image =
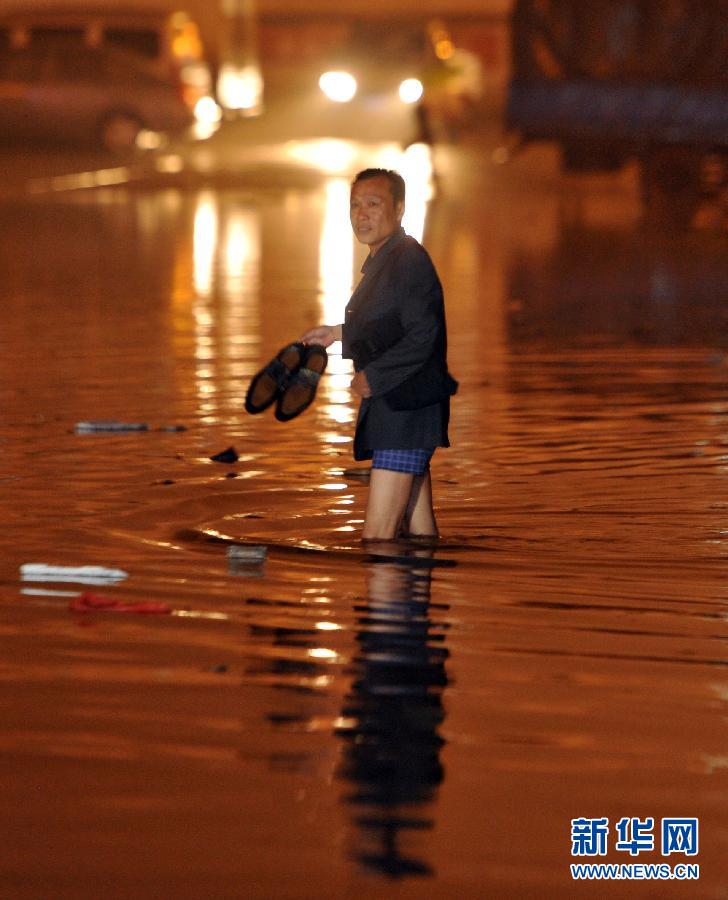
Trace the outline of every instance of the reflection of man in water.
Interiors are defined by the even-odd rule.
[[[359,831],[356,857],[369,868],[393,877],[434,874],[427,860],[427,844],[418,834],[433,827],[433,804],[445,773],[439,756],[445,740],[437,733],[445,716],[441,698],[448,681],[445,665],[447,654],[439,624],[430,619],[431,568],[417,566],[415,556],[409,566],[382,562],[369,564],[367,603],[358,607],[357,640],[360,649],[354,661],[354,682],[345,703],[337,733],[346,743],[338,774],[351,783],[355,790],[346,798],[357,811],[355,818]]]
[[[433,506],[429,462],[437,446],[448,446],[449,397],[457,386],[447,373],[446,354],[447,341],[442,290],[436,271],[426,251],[416,240],[406,235],[401,225],[405,202],[405,186],[401,175],[390,170],[367,169],[356,176],[351,188],[350,217],[356,238],[370,249],[362,269],[363,277],[348,303],[344,324],[317,326],[303,335],[302,340],[327,345],[342,339],[344,357],[353,359],[356,373],[350,387],[361,399],[354,442],[354,459],[373,459],[363,538],[367,540],[390,540],[399,536],[438,536]]]

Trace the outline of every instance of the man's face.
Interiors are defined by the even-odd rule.
[[[360,242],[369,246],[370,254],[374,255],[400,225],[404,210],[403,202],[395,204],[388,179],[384,176],[378,176],[355,183],[351,191],[350,202],[350,216],[352,227],[357,238]]]

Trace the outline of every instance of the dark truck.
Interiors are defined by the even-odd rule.
[[[703,198],[726,196],[728,155],[728,0],[516,0],[512,17],[512,73],[507,100],[506,125],[524,141],[547,140],[559,143],[564,171],[615,171],[631,158],[640,162],[643,196],[646,202],[665,200],[676,216],[689,215]]]

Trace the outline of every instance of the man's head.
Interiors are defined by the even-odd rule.
[[[393,170],[370,168],[359,173],[352,183],[350,201],[350,216],[353,229],[358,240],[369,246],[370,254],[374,255],[399,226],[404,212],[405,192],[405,183],[401,176]]]

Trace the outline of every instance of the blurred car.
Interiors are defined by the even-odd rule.
[[[290,33],[280,29],[279,41],[265,39],[262,54],[266,110],[275,110],[285,101],[292,120],[296,115],[295,105],[299,104],[300,120],[295,124],[307,126],[309,132],[330,137],[342,137],[397,140],[406,143],[419,140],[429,141],[442,135],[441,125],[446,117],[454,119],[457,106],[454,91],[463,92],[450,58],[455,49],[450,41],[442,39],[443,26],[434,29],[423,21],[394,24],[390,21],[348,21],[340,20],[325,27],[319,23],[315,31],[302,31],[299,40],[293,40]]]
[[[374,101],[383,102],[396,99],[405,104],[416,103],[422,95],[422,83],[419,78],[425,62],[426,46],[423,33],[419,29],[395,28],[377,23],[358,23],[340,46],[331,49],[320,61],[321,73],[317,85],[332,102],[348,102],[357,98],[368,104]]]
[[[296,36],[294,31],[282,31],[267,41],[264,33],[261,57],[264,86],[264,118],[288,129],[290,136],[314,136],[378,140],[408,140],[415,134],[417,126],[412,102],[403,102],[399,94],[400,85],[408,78],[416,79],[421,65],[419,54],[421,48],[407,31],[389,29],[368,23],[337,23]]]
[[[62,7],[22,4],[10,0],[9,5],[17,7],[0,14],[0,46],[27,47],[54,39],[67,41],[71,44],[95,48],[108,46],[123,50],[144,61],[160,75],[180,82],[180,87],[190,104],[212,93],[210,65],[206,59],[199,26],[187,13],[180,11],[172,12],[150,0],[142,7],[113,6],[106,2]]]
[[[6,46],[0,48],[0,134],[8,141],[73,141],[96,142],[113,153],[134,148],[142,131],[180,133],[195,124],[194,107],[186,96],[182,86],[174,77],[161,75],[158,70],[137,55],[106,45],[91,47],[63,35],[53,34],[20,47]]]

